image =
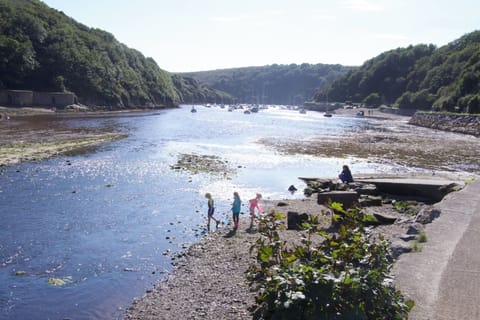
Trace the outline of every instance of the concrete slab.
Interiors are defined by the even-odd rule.
[[[373,184],[376,185],[380,192],[397,195],[421,197],[430,199],[436,202],[442,200],[444,196],[452,191],[455,186],[463,187],[464,183],[460,181],[449,180],[445,179],[436,179],[429,177],[427,178],[374,178],[356,179],[357,182]]]
[[[403,254],[395,264],[393,270],[397,287],[407,298],[415,301],[415,306],[409,315],[409,319],[417,320],[460,319],[480,319],[480,253],[478,249],[480,245],[480,179],[470,184],[460,191],[449,194],[440,202],[434,205],[442,214],[431,223],[426,225],[427,242],[424,243],[422,251]]]

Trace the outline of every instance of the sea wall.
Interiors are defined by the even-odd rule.
[[[451,114],[430,113],[420,112],[416,112],[409,121],[410,124],[435,129],[466,134],[468,134],[480,137],[480,116],[473,115]]]
[[[77,102],[76,96],[72,93],[56,92],[40,92],[24,90],[0,90],[0,105],[12,107],[33,107],[37,106],[46,107],[63,108],[69,105],[71,105]]]

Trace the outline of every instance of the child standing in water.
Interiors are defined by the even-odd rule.
[[[233,230],[235,231],[238,229],[239,223],[239,216],[241,209],[241,200],[239,195],[238,192],[234,192],[233,194],[234,198],[232,205],[232,210],[234,226]]]
[[[262,211],[261,207],[259,205],[259,201],[262,197],[262,195],[258,193],[257,193],[255,198],[249,200],[250,206],[249,205],[251,223],[250,224],[250,229],[254,228],[253,227],[254,222],[255,218],[255,208],[257,209],[260,214]]]
[[[208,209],[207,228],[209,232],[210,230],[210,223],[211,219],[215,221],[216,223],[216,227],[217,229],[220,222],[220,221],[216,219],[213,217],[214,211],[214,201],[211,194],[210,193],[206,193],[205,196],[205,198],[207,198]]]

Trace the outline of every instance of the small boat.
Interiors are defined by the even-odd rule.
[[[305,108],[301,108],[300,110],[299,108],[299,113],[304,114],[306,114],[306,112]]]
[[[324,113],[324,117],[332,117],[332,114],[331,113],[327,111],[327,112]]]
[[[244,114],[250,114],[251,113],[250,110],[246,110],[245,109]]]
[[[196,113],[197,111],[195,107],[193,106],[192,105],[191,111],[192,113]]]

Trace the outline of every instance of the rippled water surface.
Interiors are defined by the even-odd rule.
[[[336,176],[343,162],[354,163],[351,170],[366,173],[380,170],[378,165],[361,159],[337,159],[283,154],[258,143],[259,139],[288,139],[350,132],[369,125],[367,119],[324,117],[319,113],[300,114],[294,111],[276,109],[262,110],[257,114],[246,115],[239,111],[231,112],[218,108],[199,108],[199,112],[191,113],[188,106],[178,109],[133,116],[64,119],[68,126],[112,126],[129,135],[126,139],[103,146],[94,152],[80,155],[60,157],[45,161],[0,168],[0,319],[105,319],[120,318],[134,297],[139,296],[169,272],[175,255],[203,235],[206,216],[205,192],[211,192],[216,200],[217,214],[227,221],[233,191],[238,191],[245,201],[259,191],[267,198],[275,199],[302,196],[289,194],[286,190],[291,183],[302,189],[298,176]],[[235,171],[229,175],[176,171],[171,169],[181,154],[216,155]]]

